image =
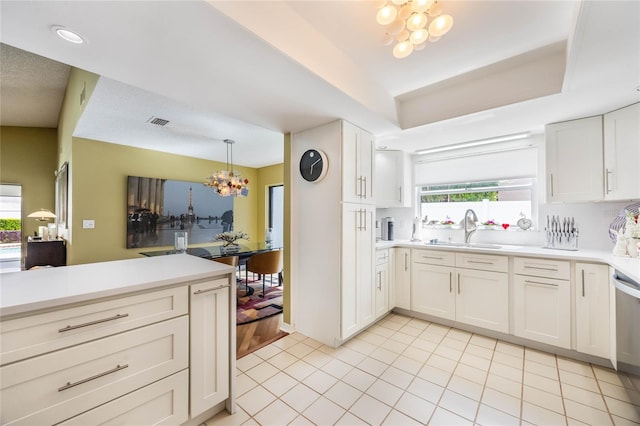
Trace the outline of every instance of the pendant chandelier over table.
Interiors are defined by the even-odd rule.
[[[230,139],[226,139],[223,141],[227,146],[227,169],[215,172],[206,178],[204,185],[215,190],[218,195],[220,196],[247,197],[249,190],[248,186],[249,180],[247,179],[243,179],[239,173],[233,170],[233,144],[236,142]]]
[[[433,0],[378,0],[379,8],[376,19],[379,24],[386,27],[386,33],[381,42],[387,46],[396,43],[393,49],[393,55],[397,58],[405,58],[415,51],[425,49],[427,41],[436,42],[452,28],[454,18],[444,13],[439,1]]]

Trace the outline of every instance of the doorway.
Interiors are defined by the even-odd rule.
[[[21,225],[22,212],[21,185],[0,184],[0,273],[20,271],[22,260],[22,223]]]
[[[271,234],[272,242],[274,247],[283,247],[284,239],[283,233],[284,225],[284,185],[269,186],[269,203],[268,226],[271,230]]]

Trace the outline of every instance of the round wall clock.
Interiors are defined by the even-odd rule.
[[[328,160],[326,154],[319,150],[309,149],[302,154],[299,164],[300,172],[301,176],[307,181],[312,182],[316,182],[322,179],[326,175],[328,168]]]

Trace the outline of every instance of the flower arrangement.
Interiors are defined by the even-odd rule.
[[[492,220],[488,220],[482,223],[482,225],[489,226],[494,226],[498,225],[498,223],[491,219]]]
[[[440,224],[445,225],[453,225],[455,223],[451,218],[447,216],[446,219],[441,221]]]
[[[640,239],[640,215],[636,214],[626,211],[625,237],[629,238]]]
[[[249,240],[249,236],[247,233],[240,231],[227,231],[229,232],[224,232],[216,235],[216,240],[225,242],[223,246],[225,247],[234,244],[236,240],[242,239]]]

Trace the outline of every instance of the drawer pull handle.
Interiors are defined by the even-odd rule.
[[[492,265],[495,263],[493,262],[479,261],[471,260],[467,260],[468,263],[479,264]]]
[[[556,268],[548,268],[532,266],[525,265],[524,268],[525,269],[529,269],[542,270],[549,271],[558,272],[558,269]]]
[[[128,363],[123,365],[118,365],[114,368],[104,372],[95,375],[85,379],[83,379],[73,383],[69,382],[65,385],[57,389],[60,392],[76,386],[96,379],[111,374],[129,367]]]
[[[129,314],[117,314],[117,315],[110,317],[81,324],[75,325],[69,325],[65,327],[58,330],[59,333],[61,333],[72,330],[89,326],[102,323],[124,318],[129,316]]]
[[[548,286],[558,287],[558,284],[548,283],[540,282],[536,281],[532,281],[526,280],[523,282],[531,284],[536,284]]]
[[[428,256],[422,255],[421,258],[426,259],[430,259],[443,260],[443,258],[441,257]]]
[[[195,295],[209,292],[218,290],[224,288],[228,287],[228,285],[222,285],[217,287],[206,289],[198,290],[193,293]]]

